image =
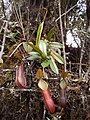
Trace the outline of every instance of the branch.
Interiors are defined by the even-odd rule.
[[[4,16],[2,17],[5,17],[6,20],[5,8],[4,4],[4,0],[0,1],[2,2],[2,6],[3,14]]]
[[[14,50],[9,56],[10,58],[16,51],[23,43],[22,42],[18,44],[18,45]]]
[[[88,68],[86,73],[85,74],[84,79],[89,79],[90,69],[90,47],[87,49],[89,49],[88,52],[89,57],[88,55],[89,58],[88,59]],[[88,43],[90,44],[90,42]],[[89,46],[90,46],[90,45],[89,45]]]
[[[7,90],[14,92],[15,91],[21,91],[25,92],[23,91],[34,92],[39,92],[41,91],[30,89],[26,88],[28,89],[21,89],[15,88],[17,89],[13,88],[8,88],[2,87],[1,86],[0,91]]]
[[[7,29],[8,25],[8,21],[7,20],[4,30],[4,32],[2,44],[0,54],[0,59],[1,61],[2,57],[4,49],[5,42]]]
[[[60,20],[60,25],[61,33],[61,37],[63,45],[63,51],[64,63],[64,69],[66,72],[66,59],[65,46],[64,37],[63,28],[62,21],[61,17],[59,18]],[[59,0],[59,16],[62,16],[61,15],[61,1]]]
[[[61,20],[61,16],[62,17],[68,13],[74,8],[78,5],[76,4],[67,11],[61,15],[59,15],[59,17],[54,21],[57,22],[60,18]]]
[[[79,77],[81,77],[82,65],[83,56],[85,51],[84,50],[85,40],[83,40],[81,51],[80,61],[79,72]]]
[[[19,11],[19,16],[21,17],[19,17],[22,30],[24,38],[25,38],[25,31],[23,25],[23,23],[21,11],[20,4],[18,5]]]
[[[14,10],[14,11],[17,21],[22,29],[22,31],[25,39],[25,33],[23,25],[22,17],[21,13],[20,4],[18,4],[18,8],[19,10],[18,12],[15,0],[13,0]]]
[[[90,72],[90,65],[88,69],[87,70],[87,71],[84,76],[84,79],[88,79],[88,76]]]

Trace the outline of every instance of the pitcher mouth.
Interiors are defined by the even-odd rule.
[[[40,79],[38,83],[38,87],[42,90],[47,90],[48,89],[48,85],[47,82],[41,79]]]

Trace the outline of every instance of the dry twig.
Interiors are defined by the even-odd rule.
[[[4,30],[4,32],[2,44],[0,54],[0,59],[2,59],[2,57],[4,49],[5,42],[7,29],[8,25],[8,21],[7,20]]]
[[[55,21],[56,23],[60,18],[61,20],[61,16],[62,17],[68,13],[74,8],[78,5],[76,4],[67,11],[58,17]]]
[[[63,45],[63,51],[64,63],[64,69],[66,72],[66,57],[65,48],[64,35],[63,31],[62,18],[60,17],[60,25],[61,33],[61,37]],[[59,16],[62,16],[61,15],[61,1],[59,0]]]

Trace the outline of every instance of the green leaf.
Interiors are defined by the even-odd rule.
[[[60,64],[64,64],[64,61],[60,54],[59,54],[54,51],[53,50],[54,57]]]
[[[38,47],[34,45],[29,42],[28,43],[35,51],[39,53],[41,57],[43,57],[43,53],[42,52]]]
[[[50,63],[50,60],[44,60],[41,64],[43,68],[48,67]]]
[[[29,60],[34,60],[41,59],[41,57],[39,53],[37,52],[33,52],[33,51],[28,54],[32,55],[26,59]]]
[[[40,41],[41,35],[43,28],[44,21],[39,25],[36,38],[36,45],[38,48]]]
[[[32,47],[26,42],[23,42],[23,46],[26,52],[28,53],[32,51]],[[32,44],[31,41],[30,43]]]
[[[42,40],[41,41],[40,39],[39,48],[43,53],[44,54],[47,56],[47,45],[46,41]]]
[[[57,74],[59,73],[58,68],[53,58],[51,57],[50,63],[50,67],[53,72]]]
[[[53,117],[53,120],[59,120],[55,117]]]
[[[26,59],[29,60],[34,60],[41,59],[41,57],[37,55],[31,55],[31,56]]]
[[[47,117],[46,118],[47,120],[51,120]]]
[[[65,89],[67,86],[67,84],[65,80],[62,80],[60,83],[60,85],[61,89]]]
[[[55,29],[54,27],[48,32],[47,37],[48,41],[49,40],[53,37]]]
[[[62,48],[63,46],[61,43],[57,42],[50,42],[50,47],[57,48]]]
[[[38,55],[39,56],[41,55],[37,52],[31,51],[33,52],[28,53],[33,56],[34,55]]]

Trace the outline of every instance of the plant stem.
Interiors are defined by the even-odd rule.
[[[15,88],[17,89],[13,88],[8,88],[2,87],[1,86],[0,91],[6,90],[13,91],[22,91],[35,92],[41,92],[36,90],[30,89],[26,88],[28,89],[19,89]]]
[[[78,5],[76,4],[67,11],[58,17],[55,21],[56,22],[62,17],[68,13],[74,8]]]
[[[14,50],[9,56],[10,58],[16,51],[23,43],[22,42],[18,44],[18,45]]]
[[[64,35],[62,22],[62,18],[60,18],[60,25],[61,33],[61,37],[63,45],[63,51],[64,63],[64,70],[66,73],[66,57],[65,48]],[[61,1],[59,0],[59,16],[61,16]]]
[[[8,25],[8,21],[7,21],[5,26],[3,38],[1,49],[0,54],[0,59],[2,59],[2,57],[4,49],[5,42],[7,29]]]
[[[83,40],[81,51],[80,61],[79,72],[79,77],[81,77],[82,65],[82,61],[84,53],[84,48],[85,40]]]

